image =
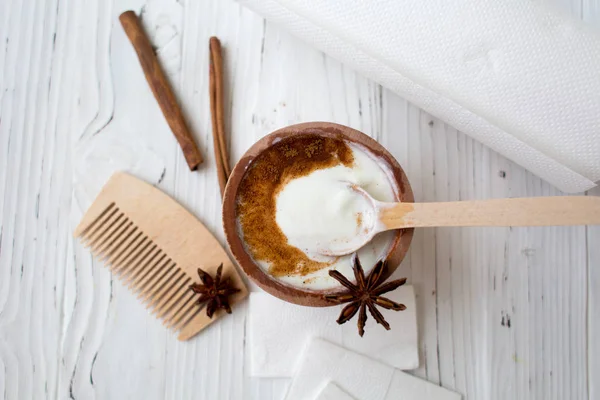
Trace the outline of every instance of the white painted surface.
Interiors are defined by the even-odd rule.
[[[144,0],[3,0],[0,7],[0,399],[60,398],[91,399],[281,399],[288,381],[250,379],[245,370],[244,312],[239,311],[188,343],[179,343],[70,236],[73,227],[106,178],[116,169],[129,169],[177,198],[192,211],[223,241],[220,219],[220,199],[212,154],[208,97],[208,36],[215,34],[223,41],[229,87],[227,94],[232,159],[238,159],[255,140],[278,127],[302,121],[327,120],[347,124],[375,137],[395,155],[407,172],[418,201],[560,194],[557,190],[388,91],[359,76],[229,0],[147,0],[145,17],[207,162],[198,173],[191,174],[147,86],[135,56],[116,18],[124,9],[142,10]],[[467,399],[600,399],[600,227],[428,229],[417,231],[410,253],[396,274],[407,276],[416,289],[423,365],[415,374],[464,394]],[[600,0],[551,0],[564,9],[600,28]]]

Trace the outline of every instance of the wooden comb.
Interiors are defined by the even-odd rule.
[[[200,280],[197,271],[199,267],[214,277],[219,264],[223,263],[223,278],[231,278],[232,285],[241,291],[229,297],[232,306],[247,296],[247,290],[239,274],[228,256],[216,239],[197,218],[164,193],[150,185],[126,173],[116,173],[109,180],[86,213],[74,233],[92,253],[96,258],[106,263],[114,274],[130,289],[136,293],[138,297],[166,327],[178,333],[178,340],[187,340],[224,314],[223,310],[216,311],[212,319],[207,316],[204,307],[197,304],[197,296],[189,289],[189,285]]]

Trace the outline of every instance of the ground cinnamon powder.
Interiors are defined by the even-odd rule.
[[[312,260],[296,247],[289,245],[286,237],[276,222],[276,196],[291,179],[307,175],[316,170],[332,167],[341,164],[351,168],[354,161],[352,150],[343,140],[307,134],[281,140],[260,154],[251,165],[240,183],[236,208],[236,212],[242,231],[244,241],[253,258],[270,263],[270,274],[276,277],[295,275],[302,276],[328,266],[330,264]]]

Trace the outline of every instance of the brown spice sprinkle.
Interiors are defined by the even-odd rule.
[[[276,277],[295,275],[303,276],[326,267],[331,263],[315,261],[309,258],[299,249],[288,244],[287,238],[276,222],[276,199],[278,194],[290,180],[307,175],[316,170],[328,168],[341,164],[348,167],[353,165],[354,159],[351,148],[341,139],[328,138],[310,134],[284,139],[262,152],[254,161],[242,179],[238,191],[238,198],[236,212],[248,250],[255,260],[261,260],[270,263],[270,274]]]
[[[362,226],[363,218],[363,214],[364,213],[360,212],[356,214],[356,218],[357,228],[360,228]]]

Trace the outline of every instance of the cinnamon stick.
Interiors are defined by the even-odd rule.
[[[218,179],[222,197],[224,192],[227,181],[231,171],[229,163],[225,138],[223,99],[223,65],[221,47],[219,39],[215,37],[211,37],[209,41],[210,64],[209,67],[209,88],[210,102],[211,118],[213,130],[213,140]]]
[[[137,53],[142,68],[149,85],[159,105],[166,120],[184,153],[185,158],[190,170],[195,170],[203,161],[202,157],[185,122],[183,115],[174,95],[162,70],[152,47],[135,12],[131,11],[126,11],[120,15],[119,19],[125,32]]]

